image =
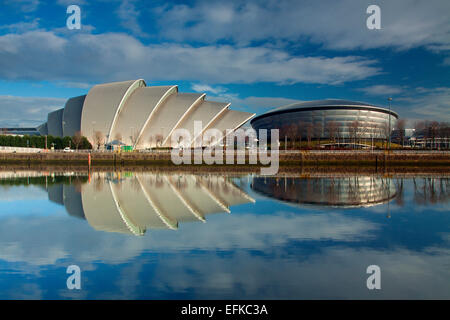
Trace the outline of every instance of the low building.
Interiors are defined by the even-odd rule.
[[[31,135],[40,135],[40,133],[37,128],[0,128],[0,135],[9,135],[18,136]]]

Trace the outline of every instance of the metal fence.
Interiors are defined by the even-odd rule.
[[[17,147],[0,146],[0,152],[7,153],[38,153],[43,152],[44,149],[36,148]]]

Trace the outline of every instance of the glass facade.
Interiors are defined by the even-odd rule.
[[[285,136],[317,139],[340,138],[386,139],[389,135],[389,118],[391,122],[390,127],[392,131],[395,126],[398,118],[397,114],[393,112],[389,115],[389,111],[381,108],[358,106],[347,106],[343,105],[341,106],[298,108],[285,109],[278,111],[275,110],[257,117],[251,122],[252,127],[257,130],[262,129],[280,129],[280,138]]]

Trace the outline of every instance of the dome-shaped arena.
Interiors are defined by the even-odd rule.
[[[213,128],[224,132],[228,130],[235,130],[252,118],[255,114],[228,109],[231,104],[206,100],[206,95],[199,93],[180,93],[177,86],[147,86],[143,79],[128,81],[108,83],[96,85],[90,89],[87,95],[71,98],[66,103],[64,108],[48,114],[47,122],[40,126],[38,130],[42,135],[65,136],[72,136],[79,131],[94,145],[107,144],[113,141],[119,141],[136,149],[171,146],[171,136],[175,129],[186,129],[194,140],[194,121],[202,121],[202,132]]]
[[[299,137],[313,139],[348,139],[361,138],[386,139],[389,134],[389,118],[391,131],[395,126],[399,115],[393,111],[366,103],[343,100],[328,99],[330,100],[320,100],[295,103],[272,110],[256,117],[251,120],[251,124],[254,129],[280,129],[280,140],[286,136],[290,139]]]

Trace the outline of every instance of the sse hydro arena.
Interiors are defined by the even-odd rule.
[[[250,123],[255,130],[264,129],[280,129],[280,139],[304,138],[317,139],[332,139],[344,142],[359,139],[373,139],[386,140],[389,135],[389,118],[391,123],[390,129],[393,130],[398,119],[398,114],[387,109],[365,103],[342,100],[328,99],[330,100],[320,100],[296,103],[280,107],[253,118]]]
[[[67,101],[64,108],[52,112],[48,114],[47,122],[38,127],[40,134],[60,137],[73,136],[78,132],[85,137],[95,146],[106,145],[112,142],[117,141],[134,149],[143,149],[155,147],[170,147],[171,141],[171,136],[175,129],[186,129],[191,135],[193,142],[196,138],[194,127],[194,121],[202,121],[202,130],[199,136],[209,129],[217,129],[221,132],[238,129],[256,114],[232,110],[228,108],[230,103],[217,102],[205,100],[205,94],[195,93],[178,93],[178,86],[155,86],[147,87],[143,79],[136,80],[110,83],[96,85],[90,89],[87,95],[72,98]]]

